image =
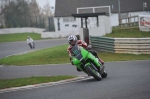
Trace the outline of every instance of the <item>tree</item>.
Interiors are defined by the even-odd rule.
[[[51,12],[49,3],[46,4],[43,9],[39,7],[39,6],[36,1],[37,0],[0,0],[0,15],[1,21],[0,19],[0,24],[2,23],[6,24],[4,25],[9,28],[10,27],[42,27],[42,28],[46,26],[45,24],[47,20],[47,24],[48,22],[48,17],[53,15],[52,14]]]
[[[5,0],[3,3],[3,9],[2,7],[1,15],[4,15],[5,25],[8,27],[12,27],[25,26],[27,19],[25,19],[27,15],[28,11],[27,8],[28,10],[28,2],[25,0]]]
[[[54,26],[53,15],[51,9],[51,7],[48,1],[47,2],[46,4],[45,4],[43,8],[43,12],[46,18],[45,22],[46,20],[45,24],[46,22],[46,29],[50,31],[54,31]]]
[[[48,1],[44,6],[43,9],[44,14],[47,16],[52,16],[51,6],[50,5]]]

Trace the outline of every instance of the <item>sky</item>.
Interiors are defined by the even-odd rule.
[[[41,6],[43,8],[44,4],[45,6],[48,1],[51,7],[55,7],[55,0],[36,0],[40,7]]]

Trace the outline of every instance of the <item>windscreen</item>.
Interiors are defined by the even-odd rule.
[[[82,61],[83,57],[82,56],[81,51],[78,45],[74,46],[73,47],[71,50],[72,54],[79,60]]]

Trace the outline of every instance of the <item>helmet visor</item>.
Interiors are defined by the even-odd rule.
[[[71,46],[74,46],[76,42],[76,41],[71,40],[69,43]]]

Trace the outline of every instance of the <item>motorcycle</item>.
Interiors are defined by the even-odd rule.
[[[91,53],[87,50],[83,48],[83,47],[76,44],[77,45],[73,46],[71,50],[72,56],[71,55],[73,65],[76,65],[77,68],[85,73],[89,76],[93,76],[95,79],[99,81],[103,78],[107,77],[107,71],[106,71],[104,66],[100,63],[98,58],[97,58]]]

